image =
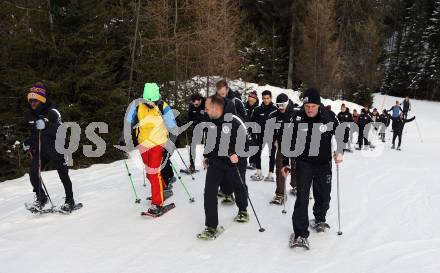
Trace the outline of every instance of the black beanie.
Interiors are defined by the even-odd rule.
[[[276,99],[276,103],[284,103],[289,101],[287,100],[289,100],[287,95],[283,93],[282,93],[278,95]]]
[[[309,103],[311,103],[319,105],[321,104],[321,100],[320,96],[319,91],[313,88],[308,88],[304,93],[304,97],[303,102],[304,104]]]

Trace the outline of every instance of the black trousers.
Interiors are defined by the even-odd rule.
[[[401,145],[402,137],[402,132],[398,133],[398,132],[393,131],[393,135],[392,144],[395,145],[395,141],[397,137],[398,139],[398,147],[402,146]]]
[[[218,224],[218,204],[217,195],[220,183],[226,179],[232,182],[235,197],[235,202],[240,211],[246,211],[248,204],[247,198],[248,190],[246,184],[242,184],[235,167],[228,166],[223,162],[209,162],[209,164],[206,175],[204,194],[205,224],[208,227],[217,228]],[[246,167],[247,159],[242,158],[237,166],[244,183],[245,183]]]
[[[57,157],[53,157],[46,153],[42,152],[41,157],[41,170],[45,170],[44,169],[48,162],[53,161],[62,183],[65,191],[65,195],[67,199],[73,199],[72,184],[70,178],[68,174],[68,168],[67,164],[63,158],[58,156]],[[39,164],[38,151],[33,155],[31,166],[29,172],[30,179],[33,189],[37,196],[41,197],[45,196],[45,194],[42,185],[40,185],[39,168]]]
[[[273,173],[275,168],[276,154],[276,148],[274,145],[274,143],[272,143],[272,146],[269,159],[269,172],[271,172]],[[255,156],[255,161],[256,169],[262,170],[261,169],[261,153],[264,147],[263,143],[259,143],[259,147],[258,151]]]
[[[326,214],[329,208],[330,200],[332,174],[331,161],[327,164],[321,165],[317,165],[300,160],[296,160],[296,171],[297,195],[292,220],[295,237],[300,236],[306,238],[310,235],[308,230],[309,224],[308,210],[310,191],[311,186],[313,186],[313,193],[315,201],[313,208],[313,213],[317,222],[326,222]]]
[[[162,178],[163,178],[166,185],[168,186],[169,184],[169,182],[174,176],[173,170],[171,166],[171,162],[170,159],[171,155],[169,155],[169,152],[165,149],[163,149],[163,160],[165,160],[165,163],[163,168],[161,171]]]
[[[363,145],[369,145],[369,142],[367,138],[365,138],[363,134],[364,134],[364,128],[359,128],[358,142],[359,148],[362,148]]]

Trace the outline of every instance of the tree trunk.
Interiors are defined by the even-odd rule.
[[[290,37],[289,55],[288,74],[287,85],[287,89],[293,89],[293,83],[294,65],[294,45],[295,25],[295,18],[296,20],[295,13],[295,9],[293,5],[292,6],[292,21]]]
[[[139,22],[140,6],[141,2],[142,1],[138,0],[136,15],[136,22],[134,35],[134,39],[132,48],[131,61],[130,71],[129,80],[128,98],[128,102],[131,98],[132,94],[131,94],[132,89],[133,75],[134,65],[136,48],[138,32]]]

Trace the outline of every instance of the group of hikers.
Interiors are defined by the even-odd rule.
[[[341,111],[337,115],[322,103],[319,91],[311,87],[304,92],[301,106],[290,100],[287,94],[282,93],[273,98],[269,90],[262,91],[260,104],[256,90],[247,93],[247,101],[243,102],[239,93],[231,89],[225,79],[216,82],[216,93],[205,98],[198,93],[191,95],[186,122],[191,122],[191,136],[198,132],[204,134],[203,166],[206,171],[204,194],[205,228],[197,237],[206,240],[215,239],[222,231],[218,218],[218,197],[222,204],[236,204],[239,210],[233,221],[244,223],[249,221],[248,207],[249,195],[246,172],[250,169],[256,172],[249,177],[254,181],[276,182],[275,194],[270,204],[283,205],[286,201],[286,180],[290,173],[290,193],[297,196],[292,217],[293,232],[289,240],[290,247],[300,246],[308,248],[309,226],[319,232],[329,227],[325,219],[329,208],[332,176],[332,159],[337,164],[342,163],[344,152],[352,152],[353,135],[351,124],[356,123],[358,127],[357,150],[367,147],[374,148],[365,132],[369,123],[382,124],[374,127],[384,143],[386,130],[392,120],[393,139],[392,144],[393,150],[398,137],[397,149],[400,150],[404,124],[413,120],[407,118],[410,107],[409,97],[403,103],[403,110],[398,100],[392,108],[379,113],[375,107],[371,112],[366,106],[359,115],[355,108],[352,113],[345,104],[341,104]],[[159,86],[155,83],[145,83],[140,103],[130,105],[125,121],[132,127],[132,139],[121,138],[119,145],[125,145],[130,140],[136,146],[146,167],[146,175],[151,185],[151,206],[146,213],[151,216],[160,216],[171,208],[164,203],[172,194],[172,184],[176,180],[170,158],[174,150],[174,144],[180,132],[172,109],[161,96]],[[61,116],[47,96],[45,86],[41,83],[35,83],[28,93],[29,111],[27,119],[31,134],[30,138],[24,142],[23,148],[33,156],[30,172],[30,178],[35,196],[34,208],[42,210],[48,201],[42,185],[40,172],[49,161],[54,161],[65,190],[66,200],[61,209],[68,212],[72,211],[75,205],[70,178],[64,156],[55,150],[56,129],[62,124]],[[269,173],[263,176],[261,159],[264,146],[269,147]],[[303,151],[293,156],[282,153],[285,138],[292,148],[303,144]],[[191,174],[197,172],[194,149],[197,143],[191,143],[189,166],[187,172]],[[334,140],[338,125],[347,123],[342,143]],[[309,221],[308,211],[311,187],[313,191],[313,221]],[[278,125],[270,136],[266,133],[269,119]],[[249,157],[240,151],[246,151],[252,146],[258,150]],[[314,128],[319,128],[320,138],[317,146],[314,135]],[[252,128],[251,123],[259,125],[259,130]],[[285,135],[286,127],[290,127],[289,136]],[[245,135],[245,142],[239,139]],[[229,141],[224,142],[225,135]]]

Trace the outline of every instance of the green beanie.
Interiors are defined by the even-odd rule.
[[[159,86],[155,83],[145,83],[143,95],[143,99],[154,102],[159,100],[160,99]]]

